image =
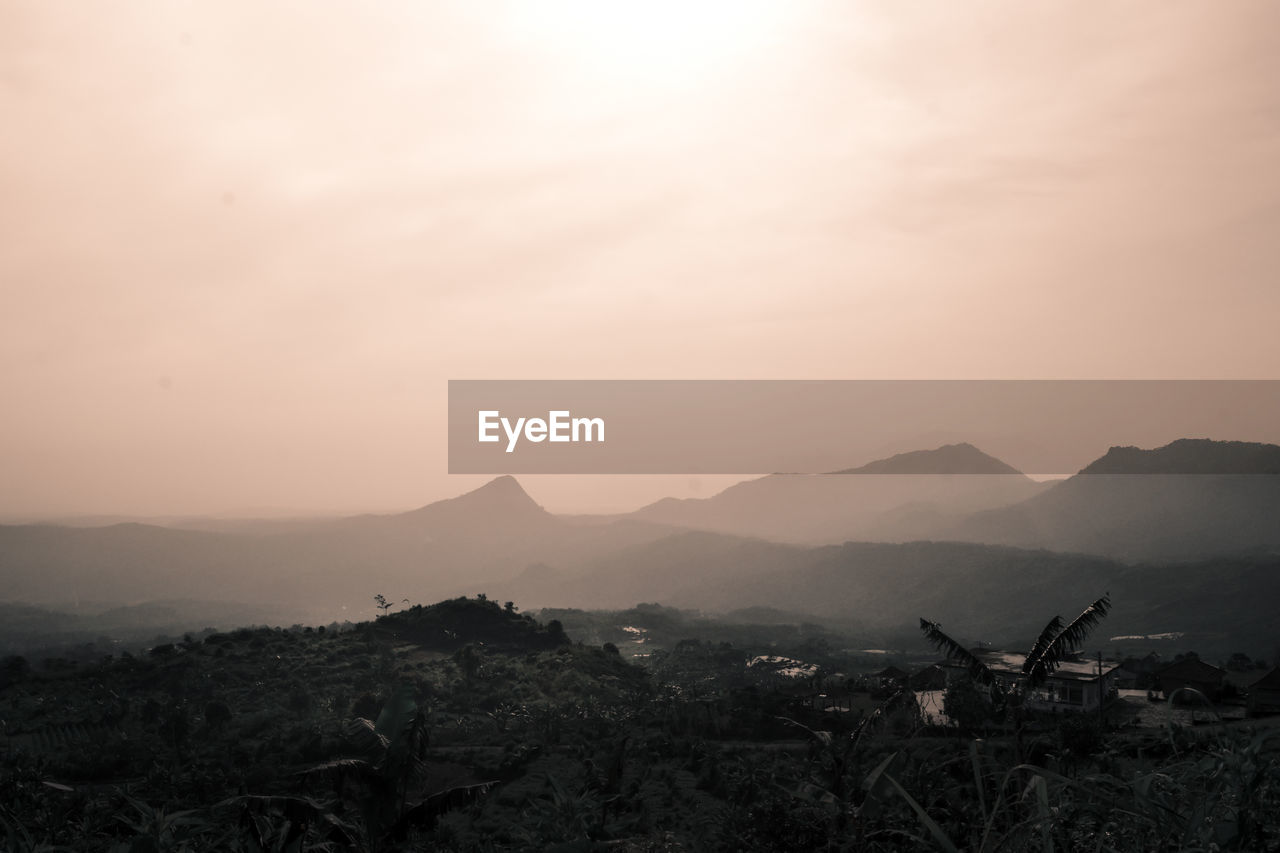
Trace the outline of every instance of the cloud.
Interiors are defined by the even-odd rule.
[[[468,4],[188,4],[150,3],[66,10],[24,1],[0,11],[0,102],[8,127],[0,142],[0,391],[12,413],[0,426],[0,463],[12,473],[8,507],[114,509],[118,483],[134,506],[166,510],[171,473],[219,484],[181,497],[191,509],[291,501],[315,506],[411,504],[455,492],[443,474],[443,381],[451,376],[1273,376],[1280,365],[1267,325],[1274,315],[1280,107],[1274,4],[1080,6],[1066,3],[796,4],[796,17],[731,69],[645,89],[647,75],[605,74],[585,63],[599,50],[558,57],[520,37],[502,11]],[[362,458],[373,473],[353,479],[315,477],[315,465],[358,471]]]

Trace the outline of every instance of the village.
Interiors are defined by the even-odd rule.
[[[1042,721],[1031,726],[1045,728],[1046,722],[1063,715],[1087,716],[1108,729],[1151,728],[1249,720],[1280,714],[1280,667],[1266,667],[1239,653],[1219,667],[1190,652],[1167,660],[1154,653],[1118,661],[1080,656],[1062,663],[1044,684],[1025,694],[1021,709]],[[788,695],[796,706],[822,713],[849,713],[873,709],[877,703],[899,693],[913,694],[924,725],[972,728],[996,733],[1008,724],[995,718],[955,720],[946,710],[947,693],[971,682],[964,666],[948,659],[907,668],[892,664],[856,676],[842,672],[820,673],[817,667],[792,658],[765,655],[752,660],[749,669],[756,685]],[[1025,655],[980,647],[972,651],[998,674],[1007,690],[1024,677]]]

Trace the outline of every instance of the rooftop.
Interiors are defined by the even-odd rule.
[[[982,649],[971,652],[997,674],[1020,675],[1027,655],[997,650]],[[1063,662],[1055,668],[1050,677],[1065,680],[1088,681],[1097,680],[1099,665],[1097,660],[1082,659]],[[1121,665],[1117,662],[1104,660],[1101,664],[1103,674],[1108,674],[1118,669]],[[957,661],[948,661],[946,665],[961,666]]]

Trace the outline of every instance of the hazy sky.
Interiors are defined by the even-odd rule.
[[[145,2],[83,4],[0,1],[0,513],[192,513],[270,507],[324,511],[406,508],[458,493],[486,478],[446,476],[445,407],[448,378],[1280,378],[1280,287],[1280,3],[760,2],[363,3]],[[671,484],[543,479],[527,485],[550,508],[625,504]]]

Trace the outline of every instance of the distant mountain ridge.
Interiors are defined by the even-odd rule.
[[[976,513],[943,533],[942,538],[1104,555],[1127,561],[1182,561],[1261,552],[1280,548],[1280,477],[1264,475],[1279,473],[1280,447],[1275,445],[1185,438],[1151,450],[1117,446],[1070,478],[1021,503]]]
[[[1080,474],[1218,474],[1229,475],[1280,474],[1280,446],[1255,442],[1219,441],[1208,439],[1179,439],[1159,448],[1146,450],[1130,446],[1110,448],[1106,454],[1081,470]]]
[[[968,443],[902,454],[846,470],[877,475],[775,475],[739,483],[707,499],[661,501],[628,515],[584,517],[555,515],[536,503],[514,477],[498,477],[476,490],[405,512],[208,531],[130,524],[93,528],[40,525],[0,526],[0,576],[6,581],[2,599],[60,607],[77,600],[131,604],[159,599],[192,598],[284,603],[298,609],[355,615],[371,610],[374,592],[426,601],[504,586],[537,604],[560,605],[557,597],[595,599],[578,588],[609,576],[609,583],[595,590],[612,605],[658,599],[683,589],[699,604],[713,602],[712,588],[724,590],[723,605],[793,607],[786,580],[742,586],[745,576],[768,577],[809,548],[847,543],[974,543],[965,560],[996,559],[986,546],[1038,549],[1130,562],[1178,563],[1280,552],[1280,477],[1253,475],[1279,472],[1280,446],[1187,438],[1156,449],[1115,448],[1068,480],[1039,484]],[[836,577],[814,570],[813,584]]]
[[[426,517],[443,518],[450,515],[468,512],[497,512],[523,515],[529,517],[546,517],[551,515],[528,495],[516,478],[510,475],[502,475],[480,487],[457,497],[441,500],[402,515],[409,517]]]
[[[129,523],[93,528],[46,525],[0,525],[0,576],[6,581],[2,599],[59,607],[79,599],[128,604],[166,598],[233,599],[250,602],[274,601],[328,616],[322,621],[363,612],[371,616],[374,593],[428,600],[481,589],[475,585],[516,574],[532,563],[571,567],[640,542],[652,541],[673,532],[662,525],[621,519],[585,524],[549,513],[531,498],[515,478],[506,475],[459,496],[401,513],[350,517],[208,531]]]
[[[578,577],[551,579],[542,587],[495,583],[491,592],[535,605],[615,610],[642,601],[719,613],[764,608],[843,622],[860,632],[886,632],[910,642],[923,615],[967,636],[1032,639],[1043,626],[1043,612],[1073,612],[1094,595],[1110,592],[1116,605],[1107,622],[1116,635],[1186,631],[1244,648],[1269,648],[1280,624],[1273,605],[1280,593],[1280,554],[1217,559],[1195,563],[1133,565],[1090,555],[957,542],[852,543],[836,546],[789,546],[715,534],[691,532],[631,548],[599,562]]]
[[[920,540],[972,542],[1094,554],[1124,560],[1198,560],[1218,554],[1242,554],[1280,547],[1280,477],[1255,476],[1280,473],[1280,445],[1182,438],[1157,449],[1115,447],[1067,480],[1037,483],[1001,461],[966,443],[901,454],[829,475],[775,475],[741,483],[705,500],[665,500],[637,511],[636,516],[680,527],[804,544],[838,544],[845,541],[903,542]]]
[[[1022,475],[1019,470],[967,443],[945,445],[932,450],[920,450],[897,454],[888,458],[874,461],[859,467],[832,472],[836,474],[893,474],[972,475]]]
[[[898,455],[834,473],[817,475],[777,474],[737,484],[707,499],[662,500],[634,512],[634,517],[692,529],[765,538],[801,544],[837,544],[851,540],[904,541],[931,537],[972,513],[1018,503],[1048,488],[966,442]]]

